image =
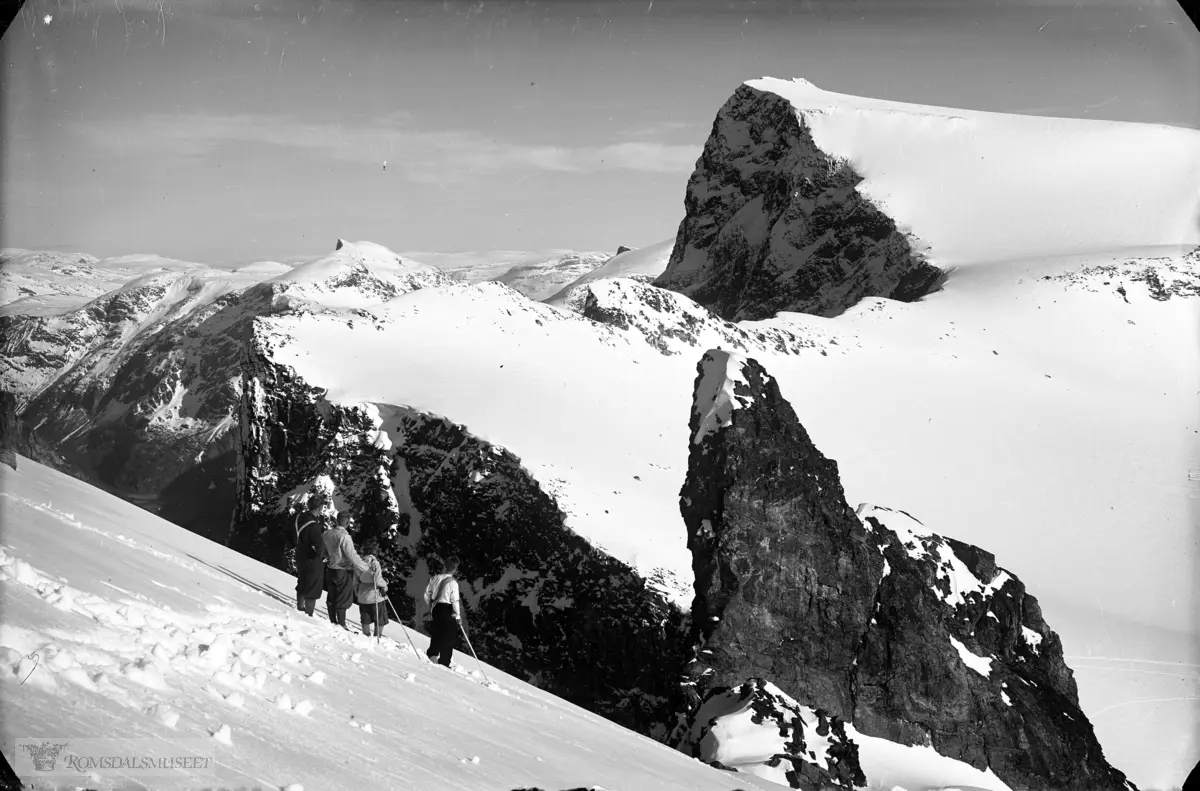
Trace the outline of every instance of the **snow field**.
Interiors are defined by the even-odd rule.
[[[219,785],[271,788],[440,789],[534,786],[560,788],[600,784],[608,788],[766,788],[706,766],[590,714],[457,652],[450,670],[429,663],[392,624],[381,641],[334,627],[320,613],[312,620],[294,610],[291,577],[210,542],[66,476],[19,457],[19,471],[5,470],[0,502],[4,531],[0,557],[0,593],[6,606],[0,633],[0,695],[5,711],[1,743],[11,745],[15,737],[209,738],[216,747]],[[137,777],[101,776],[88,785],[107,791]],[[154,779],[153,787],[163,791],[195,785]],[[410,632],[418,651],[428,646],[425,636]]]

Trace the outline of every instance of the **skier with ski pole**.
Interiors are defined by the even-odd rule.
[[[449,668],[461,621],[459,585],[453,574],[458,570],[459,560],[455,555],[445,560],[443,573],[436,575],[430,580],[424,595],[425,604],[432,607],[432,624],[430,630],[430,644],[426,654],[431,660]]]

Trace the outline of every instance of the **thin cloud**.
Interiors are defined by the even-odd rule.
[[[598,146],[563,146],[499,140],[468,130],[428,131],[413,129],[411,118],[401,112],[382,117],[366,124],[318,123],[273,116],[181,113],[148,115],[133,119],[113,119],[76,125],[75,129],[90,146],[140,156],[150,152],[187,157],[209,155],[222,146],[265,145],[292,148],[342,161],[366,163],[388,162],[389,169],[395,168],[416,182],[441,183],[508,171],[570,173],[586,173],[616,169],[669,173],[691,172],[701,151],[701,145],[675,145],[649,141],[628,141]]]

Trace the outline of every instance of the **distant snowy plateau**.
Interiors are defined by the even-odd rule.
[[[432,682],[419,716],[394,715],[392,741],[409,742],[408,727],[435,727],[435,695],[472,721],[466,741],[527,716],[503,709],[527,700],[549,767],[526,772],[536,742],[507,744],[498,775],[466,763],[443,773],[427,745],[381,748],[414,771],[405,788],[447,788],[602,783],[606,789],[687,788],[1074,789],[1178,786],[1200,756],[1196,518],[1200,456],[1200,131],[1163,126],[1019,116],[895,103],[825,92],[803,80],[748,81],[722,107],[684,195],[684,217],[673,240],[617,253],[398,254],[371,242],[338,241],[334,252],[299,264],[264,262],[231,269],[148,256],[114,258],[8,249],[0,253],[0,384],[6,392],[5,440],[22,455],[3,477],[2,643],[5,756],[17,735],[59,735],[77,716],[65,690],[118,702],[89,710],[92,727],[153,733],[179,709],[188,728],[218,730],[205,708],[227,706],[229,722],[279,737],[223,744],[231,772],[252,782],[285,766],[299,699],[328,713],[340,703],[285,686],[317,666],[364,697],[418,667]],[[427,669],[401,644],[320,643],[319,626],[286,622],[288,606],[253,591],[289,591],[281,535],[300,498],[318,488],[355,513],[363,533],[385,537],[384,563],[398,610],[411,620],[434,557],[460,554],[473,643],[506,694]],[[236,674],[234,649],[269,657],[234,701],[197,674]],[[140,622],[174,623],[171,639],[137,648]],[[41,684],[18,684],[35,650],[53,658]],[[225,630],[235,645],[206,665],[198,648]],[[219,567],[238,571],[219,596],[197,596]],[[376,768],[364,768],[355,788],[397,788]],[[28,460],[31,456],[110,493],[103,494]],[[612,773],[611,758],[628,753],[642,765]],[[141,580],[103,585],[133,568]],[[610,723],[668,743],[667,751]]]

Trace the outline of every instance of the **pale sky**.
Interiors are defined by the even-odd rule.
[[[823,89],[893,100],[995,111],[1200,126],[1200,36],[1174,1],[902,0],[785,1],[639,0],[635,2],[367,2],[363,0],[30,0],[3,37],[1,246],[78,251],[104,256],[145,252],[220,265],[325,254],[339,237],[377,242],[397,250],[615,250],[618,245],[641,246],[673,236],[682,216],[685,185],[719,108],[742,81],[763,76],[807,78]]]

